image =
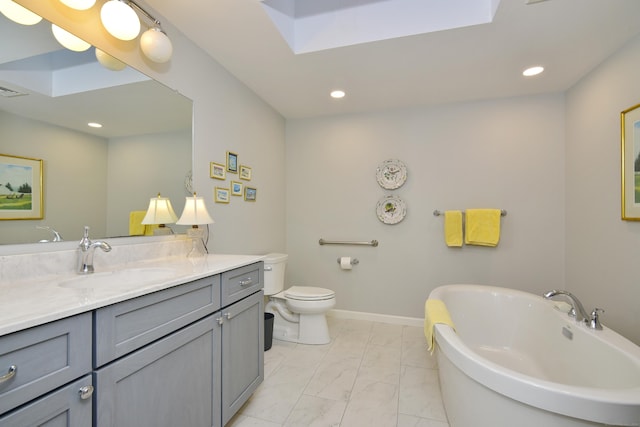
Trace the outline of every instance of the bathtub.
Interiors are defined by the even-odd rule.
[[[536,295],[504,288],[474,285],[448,285],[435,288],[428,297],[443,300],[457,330],[443,324],[435,325],[436,352],[443,402],[451,427],[533,427],[640,426],[640,348],[605,326],[602,330],[592,330],[567,316],[567,305],[555,303]]]

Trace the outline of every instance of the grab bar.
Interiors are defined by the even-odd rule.
[[[331,241],[325,240],[321,238],[319,241],[319,245],[361,245],[377,247],[380,243],[376,240],[366,241]]]
[[[433,211],[433,215],[436,216],[440,216],[444,214],[445,213],[437,209]],[[507,215],[507,211],[503,209],[499,212],[501,212],[501,216],[505,216]],[[463,211],[462,211],[463,213],[465,212]]]

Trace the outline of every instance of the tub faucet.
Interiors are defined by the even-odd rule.
[[[590,315],[586,311],[581,303],[576,296],[567,291],[559,290],[551,290],[543,295],[545,299],[550,299],[558,295],[562,295],[566,297],[569,301],[571,305],[571,309],[568,313],[568,315],[575,318],[577,322],[583,322],[589,324],[592,320]]]
[[[92,242],[89,237],[89,226],[84,226],[84,234],[79,244],[78,251],[79,249],[79,261],[78,274],[89,274],[94,272],[93,261],[94,253],[96,248],[99,248],[104,251],[107,252],[111,251],[111,246],[107,243],[103,241],[96,241]]]

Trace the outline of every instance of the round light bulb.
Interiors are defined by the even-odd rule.
[[[166,34],[160,29],[156,27],[153,27],[143,33],[140,40],[140,45],[141,49],[147,58],[156,63],[162,63],[166,62],[171,58],[173,50],[172,43]]]
[[[52,25],[52,31],[54,36],[59,43],[66,48],[73,51],[80,52],[85,51],[91,47],[91,45],[83,40],[61,28],[53,24]]]
[[[135,11],[127,4],[122,1],[116,0],[109,0],[101,7],[101,20],[104,26],[109,33],[116,38],[126,41],[131,40],[137,37],[140,31],[140,21]]]
[[[544,67],[540,66],[535,66],[527,69],[522,72],[523,76],[529,77],[537,75],[543,72],[544,71]]]
[[[85,10],[89,9],[95,4],[96,0],[60,0],[60,2],[69,7],[76,10]]]
[[[96,48],[95,51],[95,55],[99,63],[106,68],[113,71],[120,71],[124,69],[127,65],[123,62],[108,54],[100,49]]]
[[[11,0],[0,0],[0,12],[6,16],[9,19],[17,23],[24,25],[34,25],[39,23],[43,18],[20,5],[16,3]]]

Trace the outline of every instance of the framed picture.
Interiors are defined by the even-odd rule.
[[[244,192],[244,200],[247,201],[256,201],[257,192],[257,188],[245,187]]]
[[[252,171],[251,167],[249,167],[245,165],[240,165],[239,174],[240,179],[249,181],[251,178]]]
[[[231,181],[231,195],[236,196],[241,196],[243,195],[243,191],[244,185],[242,182],[235,181]]]
[[[622,220],[640,220],[640,104],[639,104],[621,112],[621,176]]]
[[[215,187],[215,202],[218,203],[228,203],[230,202],[230,198],[229,189],[227,188]]]
[[[43,160],[37,159],[0,154],[0,220],[30,220],[43,218]]]
[[[213,162],[210,162],[210,176],[211,178],[223,180],[226,179],[226,174],[225,165]]]
[[[231,173],[238,173],[238,155],[234,153],[230,152],[227,152],[226,161],[226,170]]]

